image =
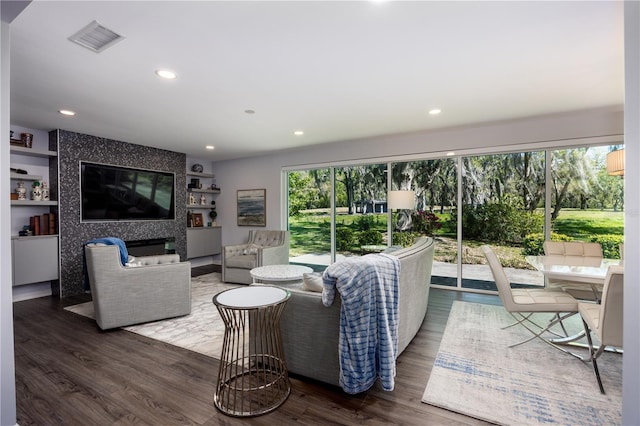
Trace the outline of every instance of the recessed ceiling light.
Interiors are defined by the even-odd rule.
[[[214,148],[215,147],[211,145],[208,145],[204,147],[209,150],[213,150]]]
[[[68,116],[75,116],[76,114],[76,112],[70,110],[62,109],[58,111],[60,114]]]
[[[454,156],[455,154],[455,152],[448,152],[447,151],[446,156]]]
[[[177,74],[175,72],[168,70],[164,70],[160,69],[155,71],[156,75],[157,75],[162,78],[167,79],[175,79],[177,78]]]
[[[299,131],[294,131],[294,135],[299,136],[304,135],[304,131],[298,130]]]
[[[439,109],[432,109],[427,112],[431,115],[437,115],[441,113],[441,110]]]

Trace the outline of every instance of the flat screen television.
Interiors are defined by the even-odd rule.
[[[103,164],[80,162],[81,172],[81,221],[122,221],[145,220],[175,220],[175,173],[139,169]]]

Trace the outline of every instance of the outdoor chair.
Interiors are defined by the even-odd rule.
[[[561,324],[561,321],[578,312],[578,303],[572,296],[564,292],[546,289],[512,289],[510,282],[499,260],[493,251],[485,244],[481,248],[488,262],[498,289],[499,296],[507,312],[514,317],[516,322],[504,327],[504,329],[517,325],[521,325],[533,335],[522,341],[509,345],[511,348],[538,338],[557,349],[575,356],[574,354],[544,338],[543,334],[548,332],[558,336],[567,337],[559,334],[550,329],[557,324]],[[531,316],[535,313],[549,313],[553,315],[544,327],[532,321]]]
[[[623,291],[624,271],[622,266],[611,266],[608,270],[604,285],[601,303],[597,304],[586,302],[578,302],[578,309],[583,321],[589,348],[589,357],[583,361],[592,363],[593,368],[601,393],[605,393],[596,360],[604,351],[606,346],[621,348],[623,343]],[[592,333],[599,339],[599,345],[596,349],[593,345]]]
[[[544,241],[543,246],[545,255],[577,256],[582,258],[599,259],[603,258],[602,246],[598,243],[591,243],[575,241],[570,242]],[[569,280],[547,279],[546,285],[549,289],[565,291],[576,299],[598,301],[602,292],[602,285],[593,283],[590,287],[580,283],[576,283]]]

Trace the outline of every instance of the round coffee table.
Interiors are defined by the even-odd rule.
[[[313,268],[299,265],[281,264],[279,265],[268,265],[255,268],[250,270],[250,274],[254,281],[254,282],[267,283],[283,283],[299,281],[303,280],[303,274],[313,272]]]

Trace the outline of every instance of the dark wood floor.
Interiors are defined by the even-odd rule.
[[[300,377],[291,377],[292,391],[287,401],[273,413],[249,419],[237,419],[225,416],[215,409],[212,402],[218,364],[218,360],[121,330],[100,332],[94,321],[63,310],[61,300],[48,297],[14,303],[17,404],[18,421],[20,425],[216,425],[255,424],[352,425],[356,424],[379,425],[484,425],[488,423],[421,403],[421,397],[429,377],[453,300],[461,300],[497,304],[497,297],[432,289],[427,317],[415,339],[397,360],[397,374],[394,392],[385,392],[377,385],[367,392],[353,396],[344,393],[341,389]]]

